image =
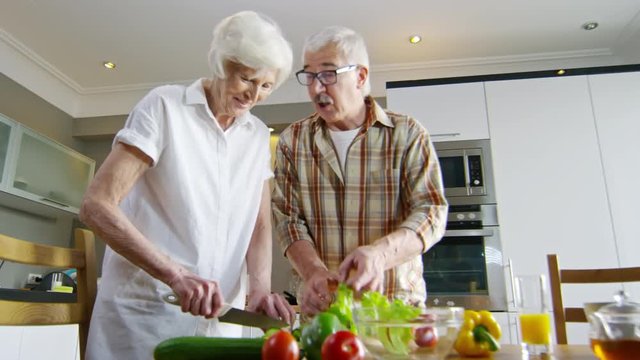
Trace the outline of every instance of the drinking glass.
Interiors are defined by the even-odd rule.
[[[519,321],[523,356],[524,355],[531,358],[541,358],[551,353],[551,321],[548,304],[548,289],[546,279],[544,275],[539,274],[537,275],[526,275],[516,276],[514,280],[516,306],[519,314]]]
[[[59,272],[53,272],[51,275],[51,279],[50,290],[53,291],[58,287],[62,286],[63,278],[63,273]]]

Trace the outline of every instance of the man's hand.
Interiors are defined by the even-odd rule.
[[[295,319],[295,311],[289,304],[284,297],[279,294],[273,293],[262,293],[260,294],[250,294],[248,299],[247,310],[264,314],[272,318],[280,319],[293,326]]]
[[[384,252],[380,251],[378,247],[369,245],[359,247],[346,257],[339,267],[339,272],[340,280],[353,289],[357,293],[369,290],[383,292],[384,274],[386,261]]]
[[[304,288],[302,293],[301,306],[301,312],[308,315],[312,316],[327,309],[334,299],[335,295],[335,284],[338,280],[338,276],[325,270],[325,271],[316,271],[309,279],[304,282]]]
[[[224,303],[224,299],[217,282],[202,278],[193,273],[186,271],[181,271],[181,273],[177,276],[168,284],[180,300],[180,305],[183,312],[188,312],[195,316],[203,316],[209,319],[216,316]]]

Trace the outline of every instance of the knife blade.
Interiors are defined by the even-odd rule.
[[[223,304],[217,318],[221,322],[237,324],[245,326],[261,328],[262,329],[281,328],[290,326],[286,322],[258,313],[248,311],[232,307],[230,304]],[[163,300],[167,303],[179,306],[180,302],[178,296],[173,293],[169,293],[162,296]]]

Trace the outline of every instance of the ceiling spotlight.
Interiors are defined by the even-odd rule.
[[[561,69],[557,71],[557,75],[563,75],[567,72],[563,69]]]
[[[103,64],[104,67],[108,69],[114,69],[116,68],[116,64],[110,61],[104,61]]]
[[[421,36],[417,35],[413,35],[409,38],[409,42],[412,44],[416,44],[419,43],[422,39],[421,40]]]
[[[588,22],[584,24],[583,23],[582,28],[585,30],[593,30],[597,28],[599,24],[596,22]]]
[[[269,132],[273,132],[276,130],[272,127],[268,127]]]

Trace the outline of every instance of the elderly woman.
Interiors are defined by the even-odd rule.
[[[209,59],[213,75],[211,79],[201,79],[188,86],[164,86],[154,89],[135,106],[123,129],[116,134],[111,152],[97,173],[85,196],[80,213],[81,220],[95,231],[108,245],[104,261],[102,278],[91,322],[87,354],[88,359],[150,359],[155,345],[170,337],[194,335],[236,337],[241,335],[241,326],[218,323],[215,317],[224,302],[250,310],[292,322],[295,313],[281,296],[271,293],[271,218],[268,179],[273,176],[270,168],[269,131],[263,123],[249,112],[252,107],[269,96],[289,75],[292,63],[291,49],[275,22],[255,12],[241,12],[224,19],[214,30]],[[163,295],[175,293],[181,302],[179,307],[164,303]]]

